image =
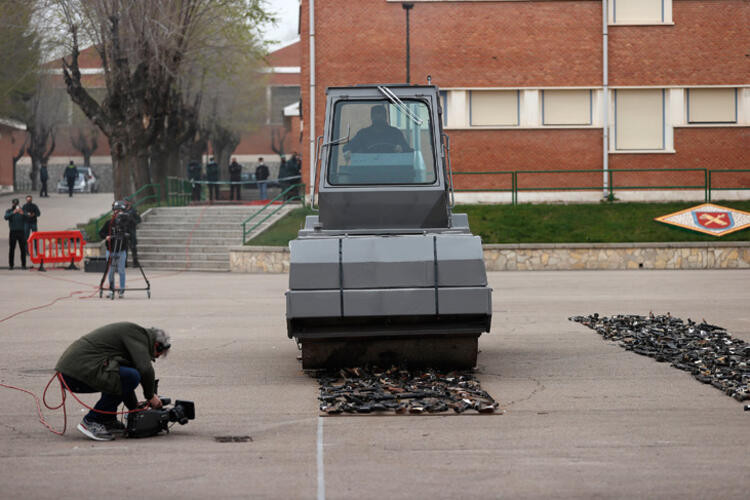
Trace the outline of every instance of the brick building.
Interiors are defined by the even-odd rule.
[[[13,159],[18,153],[24,143],[26,133],[24,125],[13,120],[0,118],[0,193],[6,191],[12,191],[14,184]]]
[[[410,0],[409,21],[409,69],[412,83],[426,83],[429,74],[442,91],[445,131],[451,136],[453,171],[585,170],[589,173],[518,174],[519,188],[586,187],[588,192],[555,193],[557,199],[599,198],[612,178],[614,186],[700,186],[704,181],[703,171],[616,172],[639,169],[750,169],[750,3],[746,0],[610,0],[606,3],[592,0],[469,1],[455,0]],[[406,11],[401,0],[301,0],[301,87],[306,159],[312,160],[312,135],[322,135],[326,86],[406,81]],[[456,188],[509,189],[509,175],[456,176]],[[713,176],[714,186],[750,188],[750,173],[731,172]],[[636,197],[669,198],[675,191],[640,191]],[[491,196],[485,193],[473,199],[502,199],[507,193]]]

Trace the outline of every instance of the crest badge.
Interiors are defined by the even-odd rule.
[[[689,229],[716,236],[721,236],[750,227],[750,213],[708,203],[674,213],[655,218],[656,221]]]

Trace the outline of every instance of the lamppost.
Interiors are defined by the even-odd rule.
[[[409,14],[410,10],[414,7],[414,3],[401,3],[402,7],[405,11],[406,17],[406,83],[410,85],[410,35],[409,18]]]

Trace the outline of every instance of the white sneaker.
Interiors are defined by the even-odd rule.
[[[78,424],[77,429],[88,438],[98,441],[109,441],[114,440],[114,436],[109,432],[103,424],[96,422],[89,421],[84,417],[80,424]]]

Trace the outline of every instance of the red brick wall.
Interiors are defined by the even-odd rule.
[[[610,26],[609,33],[610,85],[687,85],[710,84],[747,84],[750,80],[750,3],[746,0],[673,0],[673,16],[674,26]]]
[[[578,1],[480,2],[442,2],[416,3],[410,15],[412,83],[424,83],[428,73],[440,87],[465,87],[602,86],[601,2],[582,0]],[[750,63],[745,54],[750,46],[750,3],[746,0],[673,0],[674,26],[610,26],[610,85],[680,85],[749,83]],[[316,2],[316,135],[321,135],[325,108],[325,90],[327,86],[405,81],[405,14],[400,4],[378,0],[320,0]],[[602,133],[601,129],[447,130],[451,138],[454,171],[556,169],[602,169]],[[748,128],[675,129],[675,154],[610,154],[610,168],[678,168],[682,167],[747,168]],[[305,178],[309,168],[309,0],[301,0],[301,88],[303,101]],[[519,177],[519,187],[602,185],[601,173],[559,176],[526,174]],[[485,189],[510,187],[508,176],[457,176],[457,186]],[[695,174],[683,173],[666,180],[653,175],[619,176],[621,184],[655,185],[673,182],[695,184]]]
[[[18,151],[25,138],[26,132],[17,130],[0,124],[0,186],[13,186],[13,157]]]

